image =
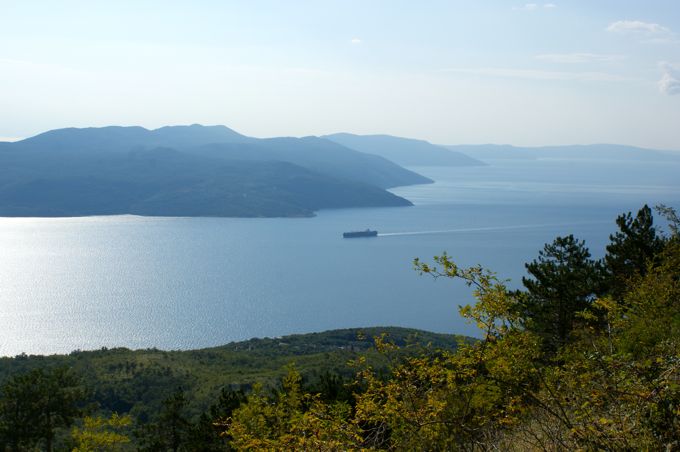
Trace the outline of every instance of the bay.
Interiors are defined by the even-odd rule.
[[[163,218],[124,216],[73,218],[0,218],[0,355],[66,353],[72,350],[122,346],[133,348],[189,349],[212,346],[243,339],[352,327],[389,325],[474,335],[477,331],[458,316],[456,306],[473,301],[468,287],[459,282],[419,276],[412,268],[413,257],[427,259],[446,251],[461,265],[483,264],[519,287],[524,263],[534,258],[541,247],[558,235],[573,234],[586,241],[594,255],[601,256],[618,214],[639,209],[644,203],[680,206],[680,167],[677,163],[537,160],[533,161],[490,161],[490,166],[461,168],[425,167],[412,169],[435,180],[436,184],[396,188],[392,191],[416,204],[407,208],[347,209],[322,211],[314,218],[241,219],[227,218]],[[369,228],[380,231],[378,238],[346,240],[340,236],[345,231]]]

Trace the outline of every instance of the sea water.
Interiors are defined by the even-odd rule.
[[[615,217],[622,212],[637,211],[644,203],[680,206],[680,164],[648,162],[530,160],[524,161],[490,161],[487,167],[412,168],[437,182],[433,184],[398,188],[392,191],[414,202],[414,207],[326,210],[311,218],[242,219],[235,218],[162,218],[127,216],[72,218],[0,218],[0,355],[61,353],[104,347],[187,349],[213,346],[254,337],[270,337],[338,328],[389,325],[471,335],[478,332],[458,315],[458,306],[474,301],[468,287],[457,281],[420,276],[411,267],[415,256],[427,261],[445,251],[460,265],[480,264],[498,273],[512,287],[520,287],[525,263],[533,259],[544,244],[559,235],[573,234],[586,242],[595,256],[602,256],[610,233],[615,232]],[[377,238],[342,239],[342,232],[370,228],[380,231]]]

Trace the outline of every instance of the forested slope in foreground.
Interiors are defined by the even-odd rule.
[[[16,406],[11,400],[12,382],[21,384],[21,376],[28,377],[22,382],[34,388],[42,386],[48,392],[51,385],[67,389],[60,396],[74,403],[72,421],[85,414],[109,417],[113,413],[130,416],[134,425],[124,427],[135,445],[144,444],[144,431],[151,429],[163,418],[166,404],[180,393],[182,397],[182,418],[186,420],[186,431],[198,450],[203,450],[204,441],[219,440],[219,431],[202,434],[193,431],[203,426],[212,410],[219,412],[235,397],[237,401],[257,383],[269,388],[276,388],[288,371],[288,366],[293,365],[303,376],[305,386],[328,394],[329,398],[351,398],[352,389],[344,386],[353,380],[355,369],[348,365],[350,360],[365,359],[377,368],[387,372],[389,361],[374,349],[374,337],[386,334],[403,348],[400,354],[416,355],[426,349],[454,350],[460,342],[470,342],[471,338],[396,327],[368,327],[293,335],[274,338],[258,338],[205,349],[184,351],[134,350],[119,348],[72,352],[68,355],[22,355],[0,359],[0,382],[5,382],[0,399],[0,449],[11,443],[12,429],[18,424],[42,416],[30,406],[46,394],[36,393],[31,397],[21,394],[26,411],[23,416],[8,418],[6,410]],[[44,429],[25,433],[20,448],[45,443]],[[61,439],[61,446],[66,445],[69,430],[55,426],[54,430]]]
[[[416,259],[414,267],[424,275],[460,280],[473,288],[477,303],[460,309],[460,314],[480,326],[481,341],[419,332],[420,345],[408,345],[409,330],[386,328],[366,329],[365,335],[376,335],[370,343],[355,340],[355,330],[252,341],[199,351],[177,352],[110,350],[74,353],[66,357],[19,357],[2,360],[3,383],[0,389],[0,446],[10,450],[57,449],[90,450],[463,450],[676,450],[680,445],[680,221],[674,209],[659,205],[658,212],[666,218],[669,231],[663,234],[654,227],[652,210],[645,205],[638,213],[618,216],[604,259],[594,260],[584,242],[570,235],[549,242],[528,265],[523,291],[509,291],[504,281],[482,267],[460,268],[446,254],[435,257],[432,265]]]

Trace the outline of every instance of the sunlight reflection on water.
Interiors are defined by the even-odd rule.
[[[439,182],[429,185],[396,188],[392,191],[415,202],[415,208],[346,209],[322,211],[314,218],[280,219],[162,218],[128,216],[48,219],[0,218],[0,354],[68,352],[72,350],[119,346],[176,349],[204,347],[257,336],[272,336],[345,327],[395,325],[474,335],[475,330],[457,316],[457,306],[472,300],[465,285],[419,277],[412,269],[413,257],[429,258],[445,250],[462,265],[482,264],[518,283],[523,273],[523,263],[533,258],[544,243],[568,232],[586,240],[596,256],[601,254],[618,213],[661,202],[677,206],[680,200],[679,167],[670,165],[613,164],[593,168],[593,164],[564,168],[560,162],[537,161],[468,168],[419,168],[415,169]],[[342,240],[341,232],[368,228],[379,230],[379,237],[369,240]]]

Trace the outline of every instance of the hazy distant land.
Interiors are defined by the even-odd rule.
[[[379,156],[362,153],[317,137],[259,139],[243,136],[224,126],[205,127],[194,125],[149,130],[139,127],[114,127],[54,130],[14,143],[0,143],[0,216],[73,216],[127,214],[169,216],[271,217],[308,216],[322,208],[408,206],[410,202],[385,190],[392,187],[433,182],[427,178],[399,166]]]
[[[137,127],[70,128],[54,130],[17,142],[0,142],[0,217],[52,217],[129,214],[156,216],[283,217],[312,216],[316,210],[333,208],[410,206],[411,202],[386,190],[400,186],[431,183],[430,179],[400,166],[446,166],[463,167],[482,166],[495,159],[532,160],[545,158],[650,161],[680,161],[680,153],[609,144],[582,146],[516,147],[505,145],[469,145],[439,146],[426,141],[383,135],[358,135],[340,133],[319,137],[285,137],[262,139],[245,136],[223,126],[167,126],[154,130]]]
[[[485,165],[485,163],[460,152],[432,144],[426,141],[385,135],[357,135],[346,133],[338,133],[322,137],[348,147],[363,152],[379,155],[400,165],[411,166],[476,166]]]
[[[487,144],[480,145],[447,145],[441,146],[453,152],[462,153],[481,160],[525,160],[548,159],[591,160],[645,161],[680,161],[680,152],[649,149],[632,146],[609,144],[572,145],[527,147],[507,145]]]

